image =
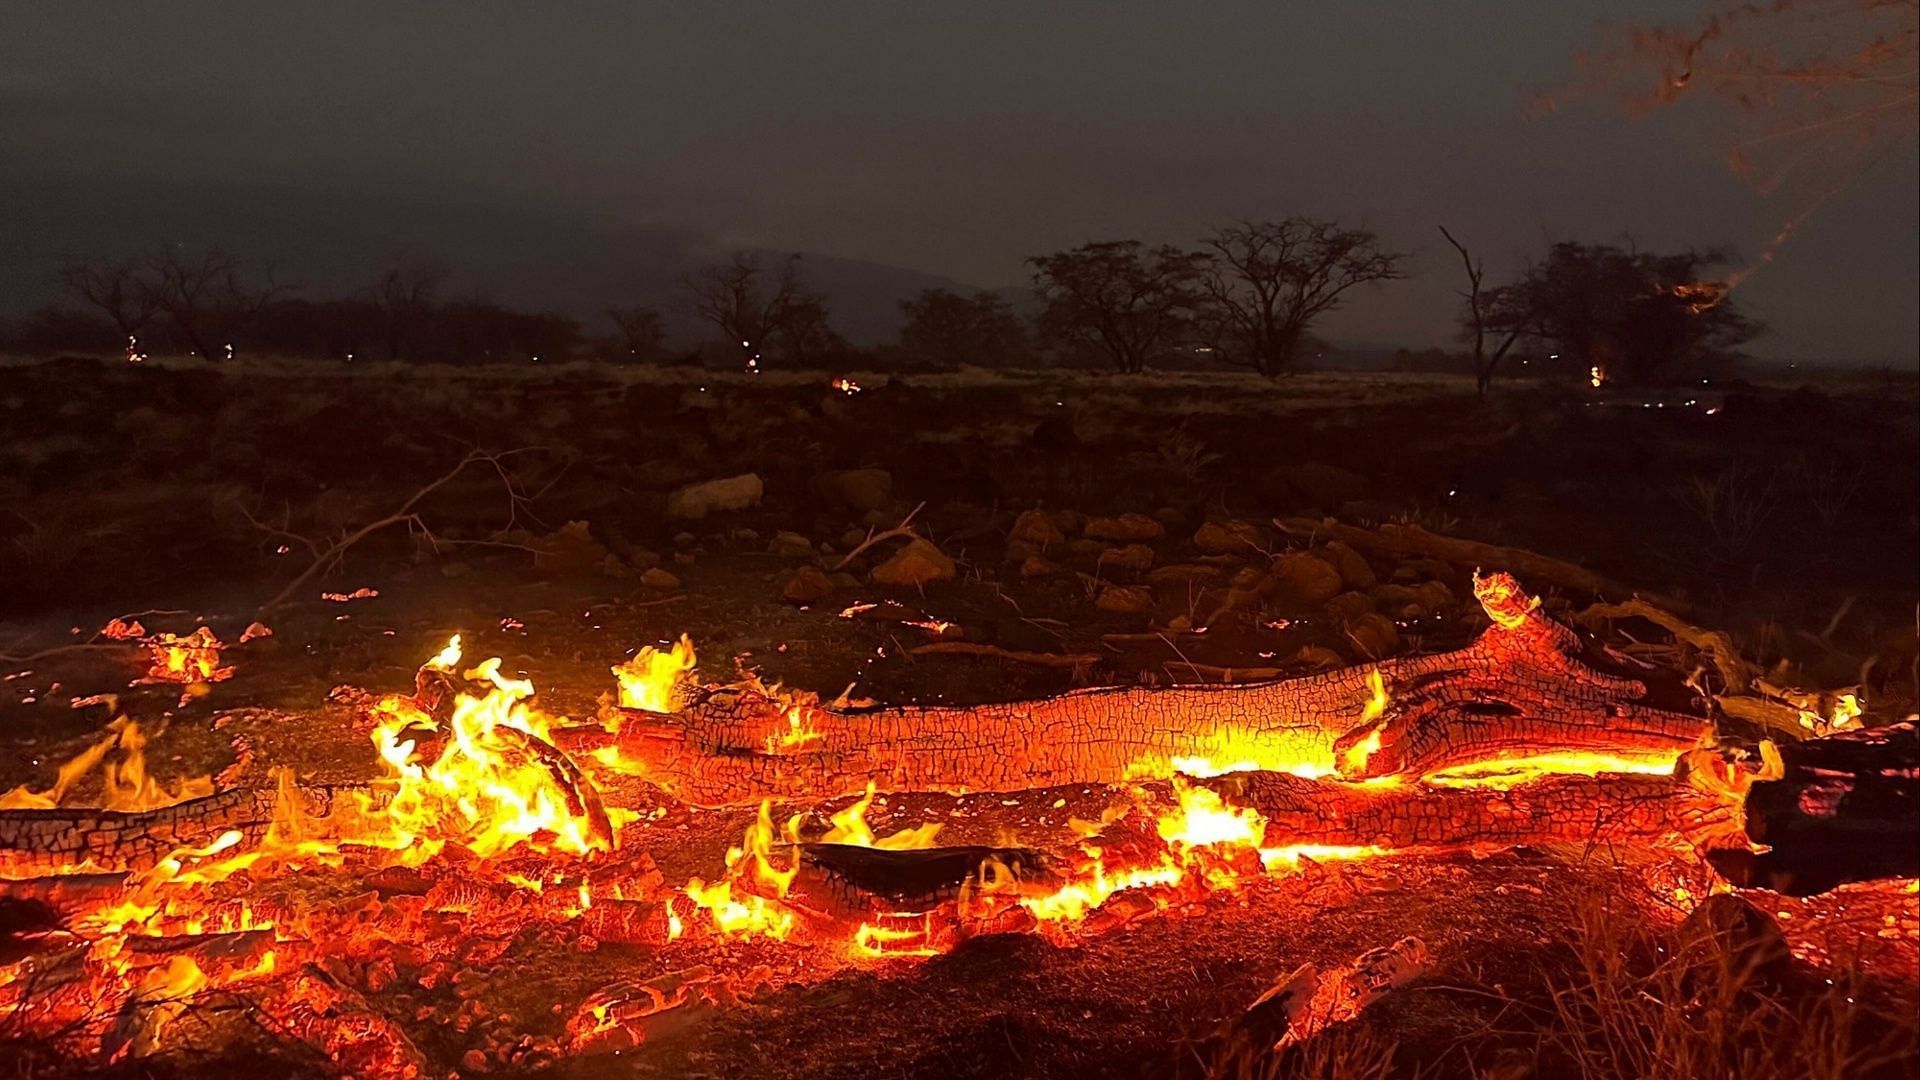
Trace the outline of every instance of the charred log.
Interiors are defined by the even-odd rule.
[[[1489,578],[1482,596],[1496,622],[1466,649],[1260,684],[1087,690],[1035,701],[956,707],[896,707],[857,712],[785,706],[754,690],[716,692],[678,715],[626,712],[617,733],[583,727],[554,733],[557,744],[572,751],[613,745],[682,801],[705,806],[750,804],[763,798],[819,798],[856,794],[871,782],[882,790],[1001,791],[1171,775],[1176,757],[1255,761],[1265,767],[1331,773],[1361,766],[1360,776],[1410,774],[1491,756],[1598,748],[1639,753],[1679,752],[1707,730],[1704,718],[1643,705],[1644,685],[1600,673],[1578,659],[1579,638],[1529,605],[1510,577]],[[1409,697],[1399,710],[1382,714],[1382,693]]]
[[[1266,844],[1368,846],[1390,849],[1559,843],[1591,847],[1714,847],[1728,842],[1739,831],[1732,800],[1668,777],[1626,776],[1545,776],[1508,788],[1443,788],[1414,783],[1354,784],[1311,780],[1282,773],[1246,772],[1202,780],[1230,803],[1254,809],[1266,818]]]
[[[274,787],[230,790],[146,811],[118,811],[90,808],[0,810],[0,867],[11,873],[54,873],[64,868],[88,865],[106,870],[127,870],[148,868],[178,849],[207,845],[227,831],[237,831],[250,841],[262,836],[273,821],[280,790]],[[315,786],[299,788],[307,812],[320,817],[330,811],[336,788]]]
[[[1911,721],[1778,746],[1783,772],[1776,778],[1757,781],[1747,789],[1744,807],[1747,834],[1762,851],[1730,853],[1716,860],[1722,873],[1737,883],[1762,886],[1791,895],[1812,895],[1846,882],[1920,875],[1920,731]]]
[[[799,867],[784,901],[790,907],[815,918],[846,922],[874,922],[890,915],[926,915],[989,888],[1011,899],[1022,887],[1050,891],[1062,882],[1044,854],[1029,849],[967,846],[898,850],[825,843],[799,844]]]

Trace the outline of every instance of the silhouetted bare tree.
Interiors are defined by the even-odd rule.
[[[243,282],[238,262],[218,249],[209,250],[196,261],[187,260],[173,247],[164,248],[148,265],[159,310],[165,313],[192,352],[209,360],[224,357],[234,335],[278,297],[290,291],[291,287],[277,283],[268,269],[261,284],[253,285]]]
[[[378,314],[387,358],[392,360],[416,353],[423,343],[421,339],[433,320],[438,292],[447,274],[441,266],[404,261],[385,272],[367,291],[367,298]]]
[[[1343,294],[1358,285],[1402,278],[1397,266],[1402,255],[1383,251],[1372,231],[1343,228],[1333,222],[1296,217],[1276,222],[1242,221],[1219,229],[1203,241],[1207,250],[1201,279],[1208,301],[1202,321],[1206,336],[1220,359],[1272,376],[1293,369],[1312,321],[1340,305]]]
[[[1441,233],[1462,257],[1469,288],[1459,293],[1467,302],[1462,320],[1464,335],[1471,341],[1477,394],[1486,395],[1495,370],[1529,326],[1525,311],[1515,311],[1508,299],[1509,293],[1502,290],[1489,290],[1484,287],[1484,264],[1472,257],[1468,250],[1443,226],[1439,226]],[[1489,354],[1487,344],[1490,336],[1499,339],[1499,343]]]
[[[1092,242],[1067,251],[1029,258],[1036,289],[1046,303],[1039,322],[1043,339],[1071,353],[1099,355],[1123,373],[1139,372],[1178,343],[1199,300],[1200,256],[1168,246],[1146,249],[1139,241]]]
[[[737,252],[727,264],[706,267],[686,279],[683,286],[691,297],[694,313],[718,330],[739,352],[744,367],[757,370],[764,352],[785,323],[791,321],[793,305],[802,297],[795,255],[785,258],[777,270],[769,271],[755,253]]]
[[[136,261],[106,263],[72,263],[60,268],[59,276],[64,286],[78,298],[102,313],[125,338],[133,339],[147,326],[158,308],[159,296],[154,281]]]

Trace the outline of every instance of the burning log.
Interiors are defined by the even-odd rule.
[[[1697,741],[1707,728],[1704,718],[1642,705],[1643,684],[1599,673],[1578,659],[1579,638],[1541,613],[1509,576],[1482,578],[1476,590],[1495,624],[1462,650],[1256,685],[1094,689],[1033,701],[961,707],[904,707],[838,712],[809,705],[789,707],[753,689],[716,692],[673,716],[624,709],[619,729],[573,728],[554,732],[556,744],[573,751],[613,747],[682,801],[705,806],[750,804],[763,798],[819,798],[855,794],[871,782],[884,790],[999,792],[1170,775],[1179,768],[1257,767],[1306,775],[1412,775],[1492,756],[1589,750],[1669,757]],[[1405,706],[1387,709],[1394,694],[1406,694]]]
[[[1389,849],[1566,843],[1596,847],[1717,846],[1738,832],[1732,800],[1670,777],[1549,775],[1507,787],[1453,788],[1426,784],[1325,782],[1272,772],[1244,772],[1198,781],[1219,792],[1227,802],[1254,810],[1267,820],[1266,843],[1317,846],[1367,846]]]
[[[1881,728],[1850,731],[1823,738],[1778,744],[1779,775],[1755,780],[1747,789],[1743,807],[1747,833],[1760,852],[1733,851],[1716,860],[1718,870],[1737,883],[1763,886],[1789,895],[1811,895],[1850,881],[1920,876],[1920,728],[1910,721]]]
[[[110,903],[122,896],[128,887],[129,875],[125,873],[74,873],[22,879],[0,880],[0,934],[14,932],[24,928],[63,925],[74,916]]]
[[[244,838],[257,839],[272,824],[282,792],[276,788],[249,788],[221,792],[150,810],[122,811],[86,808],[28,809],[0,810],[0,867],[12,872],[52,873],[68,867],[87,865],[108,870],[144,869],[182,848],[205,845],[229,831],[238,831]],[[309,785],[298,789],[309,813],[324,816],[340,788]]]

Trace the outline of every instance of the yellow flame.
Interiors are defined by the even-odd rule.
[[[624,707],[660,713],[674,712],[683,675],[692,670],[696,662],[696,655],[690,638],[683,635],[670,649],[664,652],[652,646],[643,647],[633,658],[611,668],[619,687],[619,703]]]

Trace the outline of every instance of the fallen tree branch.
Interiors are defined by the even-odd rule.
[[[898,525],[877,533],[870,529],[866,538],[858,544],[831,568],[834,573],[843,570],[862,554],[876,545],[890,539],[912,537],[917,539],[920,534],[910,525],[914,518],[925,505],[924,501],[908,512]]]
[[[508,484],[510,493],[512,489],[504,474],[501,459],[513,450],[499,453],[476,450],[468,453],[453,467],[415,492],[395,511],[348,533],[323,551],[296,577],[277,594],[258,609],[258,615],[264,615],[283,604],[311,579],[333,564],[350,548],[369,535],[396,524],[421,522],[415,509],[422,500],[455,479],[471,465],[484,462],[492,466]]]
[[[1677,753],[1696,744],[1708,727],[1707,718],[1643,705],[1644,685],[1594,670],[1578,659],[1580,639],[1522,600],[1513,579],[1497,574],[1485,584],[1497,621],[1468,647],[1448,653],[1394,659],[1272,682],[1091,689],[1028,701],[847,711],[790,703],[750,689],[718,688],[677,714],[625,710],[617,733],[595,725],[555,730],[554,743],[572,753],[615,745],[623,757],[645,764],[650,779],[685,802],[703,806],[746,805],[768,798],[817,799],[859,794],[870,782],[887,791],[1009,791],[1068,784],[1113,783],[1171,773],[1174,757],[1257,761],[1275,768],[1309,768],[1323,775],[1358,767],[1357,775],[1417,774],[1483,755],[1553,753],[1570,747],[1641,754]],[[935,643],[944,651],[980,651],[973,643]],[[1388,708],[1381,695],[1406,698],[1406,709]],[[1356,750],[1376,735],[1367,754]]]
[[[989,644],[961,641],[939,641],[911,647],[905,651],[912,656],[939,655],[960,655],[995,658],[1032,665],[1056,668],[1083,668],[1104,659],[1096,653],[1048,653],[1007,649]]]

